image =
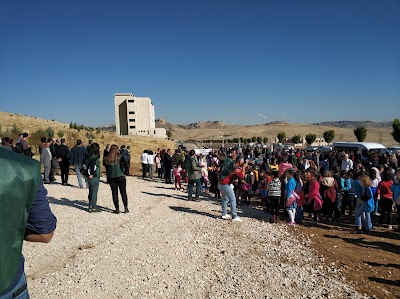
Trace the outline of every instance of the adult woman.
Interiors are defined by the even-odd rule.
[[[370,177],[365,175],[360,180],[360,184],[362,187],[362,195],[361,197],[362,201],[356,211],[355,215],[356,227],[357,225],[356,233],[362,233],[362,222],[364,222],[364,226],[368,235],[372,226],[370,215],[374,208],[373,193],[371,189],[372,183]]]
[[[127,213],[129,212],[128,207],[128,201],[126,191],[126,179],[121,169],[121,163],[125,167],[127,167],[127,162],[123,156],[119,154],[118,147],[117,145],[113,144],[110,149],[109,153],[104,159],[104,166],[106,167],[107,181],[109,183],[112,193],[113,201],[115,208],[114,213],[119,214],[120,212],[119,208],[118,189],[120,190],[121,195],[124,206],[124,212]]]
[[[88,211],[91,212],[101,212],[97,207],[97,196],[99,187],[100,171],[100,163],[99,159],[100,155],[100,149],[98,144],[95,143],[91,145],[87,160],[88,172],[87,180],[89,188],[89,196],[88,194],[89,206]]]

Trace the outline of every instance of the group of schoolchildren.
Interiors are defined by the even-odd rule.
[[[259,197],[263,209],[272,215],[270,222],[276,223],[286,215],[288,219],[287,225],[302,224],[304,219],[304,212],[308,212],[311,218],[310,224],[314,225],[321,221],[333,222],[344,216],[354,216],[358,232],[369,232],[373,227],[373,222],[378,226],[383,226],[385,221],[386,227],[392,229],[392,212],[397,209],[397,216],[400,221],[400,169],[394,170],[386,165],[367,169],[360,163],[354,162],[354,169],[341,170],[339,166],[326,169],[320,167],[311,160],[299,159],[303,163],[307,163],[308,168],[298,164],[294,166],[288,162],[295,153],[279,153],[279,155],[273,154],[259,162],[248,158],[248,167],[243,180],[235,179],[230,183],[239,204],[250,204],[251,200]],[[209,180],[209,191],[214,193],[217,198],[221,197],[218,187],[218,173],[221,169],[221,161],[210,156],[207,174],[208,180],[201,181],[207,188]],[[343,161],[350,156],[342,152]],[[185,172],[180,167],[177,172]]]

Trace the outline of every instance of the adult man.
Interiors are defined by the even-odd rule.
[[[110,144],[106,144],[106,146],[103,152],[103,159],[107,156],[110,151]]]
[[[40,161],[44,168],[44,184],[50,184],[51,182],[50,176],[51,166],[52,155],[50,149],[50,144],[51,140],[50,138],[46,141],[45,146],[45,147],[42,151],[40,157]]]
[[[224,163],[221,170],[220,179],[218,185],[219,190],[223,193],[222,206],[222,219],[228,220],[232,218],[232,223],[233,222],[241,222],[242,220],[237,216],[236,205],[236,197],[232,187],[230,185],[234,179],[238,178],[243,181],[247,165],[242,157],[237,157],[236,151],[232,149],[230,157],[225,158]],[[232,217],[227,213],[227,204],[229,200],[231,211]]]
[[[353,169],[353,162],[350,158],[349,160],[349,156],[346,152],[343,156],[343,159],[341,165],[341,170],[343,170],[348,171]]]
[[[165,183],[170,184],[172,184],[171,175],[172,166],[171,149],[168,149],[166,153],[163,158],[163,162],[165,174]]]
[[[201,188],[201,168],[195,155],[195,151],[191,150],[189,153],[189,157],[185,160],[185,166],[188,176],[188,196],[187,200],[192,200],[192,196],[194,184],[196,184],[196,186],[195,201],[199,201],[200,192]]]
[[[69,150],[68,146],[65,145],[66,140],[63,138],[61,140],[61,145],[56,148],[56,153],[58,160],[61,172],[61,178],[62,184],[63,186],[68,185],[69,167],[69,160],[68,158]]]
[[[40,175],[40,164],[36,161],[30,158],[5,149],[1,146],[0,151],[0,192],[0,239],[3,243],[0,247],[0,298],[29,298],[24,270],[24,259],[21,253],[24,239],[31,242],[39,242],[48,243],[51,239],[56,226],[56,219],[50,209],[48,201],[46,197],[47,191],[44,187]]]
[[[80,169],[84,160],[88,153],[86,148],[84,147],[81,139],[78,139],[76,144],[71,150],[69,154],[70,160],[70,164],[74,166],[77,176],[79,187],[79,188],[83,188],[82,177],[82,173],[81,175]]]
[[[47,137],[41,137],[41,144],[39,146],[39,156],[41,153],[41,151],[45,148],[46,138]]]
[[[50,138],[50,150],[52,158],[51,163],[50,181],[52,182],[56,181],[55,175],[57,174],[59,166],[58,158],[56,152],[56,150],[58,146],[58,144],[54,143],[54,140]]]
[[[125,149],[125,145],[122,145],[120,149],[120,153],[124,158],[128,163],[129,158],[129,154],[126,148]],[[123,169],[120,169],[123,171],[124,175],[129,175],[129,165],[127,168],[123,167]]]
[[[141,156],[142,170],[142,177],[143,179],[147,177],[148,167],[148,150],[144,150],[144,151]]]

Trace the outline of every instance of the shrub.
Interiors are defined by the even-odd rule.
[[[356,137],[358,142],[363,142],[365,139],[367,135],[367,129],[365,127],[361,127],[361,126],[354,129],[354,134]]]
[[[305,136],[305,137],[307,144],[311,145],[311,144],[315,142],[316,138],[316,134],[315,134],[310,133]]]
[[[301,143],[301,136],[299,135],[294,135],[292,138],[292,142],[295,144],[297,144]]]
[[[264,137],[263,140],[264,145],[265,144],[268,143],[268,137]]]
[[[393,120],[392,126],[393,128],[393,132],[391,134],[396,142],[400,143],[400,120],[396,118],[396,119]]]
[[[65,137],[64,136],[64,132],[61,130],[59,131],[58,131],[57,135],[61,138]]]
[[[55,133],[54,134],[54,130],[50,127],[49,127],[45,129],[46,136],[50,137],[48,138],[53,138]]]
[[[335,131],[333,130],[328,130],[323,133],[323,135],[325,142],[330,143],[332,142],[335,137]]]
[[[277,134],[277,136],[279,143],[281,143],[285,140],[286,136],[285,132],[281,132]]]

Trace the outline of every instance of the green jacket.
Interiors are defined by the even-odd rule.
[[[188,179],[190,180],[194,180],[202,178],[201,177],[201,169],[196,159],[192,157],[188,157],[185,161],[186,170],[188,175]]]
[[[41,174],[40,163],[26,156],[0,148],[0,246],[0,294],[7,290],[12,283],[17,272],[25,233],[25,229],[30,209],[39,187]]]
[[[106,162],[106,158],[104,158],[104,163],[102,164],[106,167],[106,171],[107,179],[114,178],[122,177],[124,175],[121,168],[121,157],[118,157],[118,158],[115,164],[107,164]]]

